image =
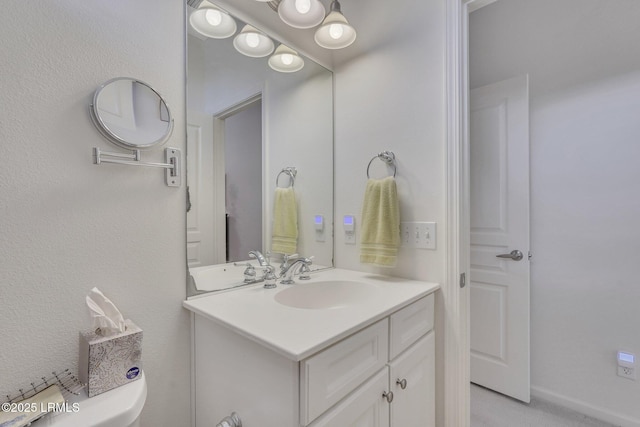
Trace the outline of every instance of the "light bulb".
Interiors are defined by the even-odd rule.
[[[291,65],[293,62],[293,55],[291,54],[286,53],[281,55],[281,60],[284,65]]]
[[[332,39],[336,40],[340,39],[343,35],[344,34],[344,30],[342,24],[331,24],[329,28],[329,34]]]
[[[221,24],[222,20],[222,14],[220,11],[213,9],[207,9],[205,13],[205,21],[212,26],[217,26]]]
[[[301,14],[305,14],[309,12],[311,8],[311,0],[295,0],[295,8],[297,12]]]
[[[259,36],[257,34],[253,33],[248,33],[246,37],[246,42],[249,47],[254,48],[258,46],[260,42]]]

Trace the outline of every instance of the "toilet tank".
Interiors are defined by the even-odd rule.
[[[68,399],[69,408],[75,408],[74,403],[78,403],[77,412],[73,411],[49,414],[33,425],[41,427],[138,427],[138,419],[146,400],[147,392],[147,386],[144,371],[140,379],[93,397],[89,398],[85,390],[81,391],[79,396],[73,396]]]

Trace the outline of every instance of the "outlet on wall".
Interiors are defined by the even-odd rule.
[[[629,379],[634,380],[636,380],[636,375],[635,368],[631,367],[618,366],[618,376]]]

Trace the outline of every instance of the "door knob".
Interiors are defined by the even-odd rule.
[[[510,259],[515,261],[519,261],[523,259],[523,253],[519,250],[514,250],[507,254],[502,254],[496,255],[496,257],[501,258],[505,258]]]

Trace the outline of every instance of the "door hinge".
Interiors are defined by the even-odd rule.
[[[466,285],[466,273],[462,273],[461,275],[460,273],[460,288],[464,288]]]

